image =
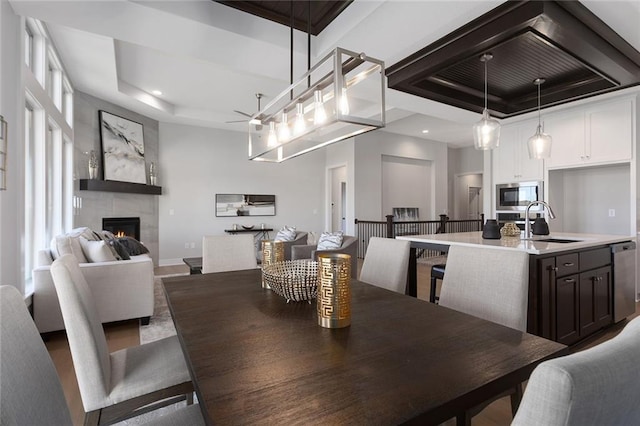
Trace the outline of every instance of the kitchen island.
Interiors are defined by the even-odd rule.
[[[517,250],[529,253],[529,287],[527,332],[566,344],[572,344],[613,323],[614,285],[611,245],[636,240],[631,236],[574,233],[554,233],[525,240],[517,237],[497,239],[483,239],[480,232],[401,236],[396,238],[411,241],[408,294],[417,295],[416,249],[448,251],[449,247],[456,245],[480,247],[492,250]]]

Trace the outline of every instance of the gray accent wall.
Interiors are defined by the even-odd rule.
[[[88,178],[88,153],[92,150],[101,155],[99,119],[99,110],[103,110],[139,123],[143,125],[145,157],[148,178],[148,169],[151,162],[159,163],[159,122],[116,105],[81,92],[75,92],[74,101],[74,195],[80,199],[80,205],[74,209],[74,227],[86,226],[95,230],[102,230],[102,217],[140,217],[140,238],[150,252],[156,266],[159,261],[159,217],[158,212],[159,196],[153,195],[79,190],[79,180]],[[101,166],[99,172],[100,177],[103,171]],[[161,179],[158,185],[162,186]]]

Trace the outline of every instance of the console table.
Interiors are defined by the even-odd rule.
[[[265,239],[270,239],[269,232],[274,230],[271,228],[257,228],[247,229],[242,228],[238,229],[227,229],[223,231],[230,234],[247,233],[253,233],[255,234],[254,238],[258,241]]]

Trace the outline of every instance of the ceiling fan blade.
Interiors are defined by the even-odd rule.
[[[252,115],[241,111],[236,110],[232,110],[235,112],[244,116],[248,117],[252,117]]]

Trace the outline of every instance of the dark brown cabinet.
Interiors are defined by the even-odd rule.
[[[531,284],[539,290],[532,293],[538,297],[533,301],[539,303],[538,307],[537,328],[529,329],[536,334],[566,344],[572,344],[611,324],[612,320],[612,279],[611,256],[609,246],[595,249],[559,254],[555,256],[537,258],[534,264],[535,269]]]

